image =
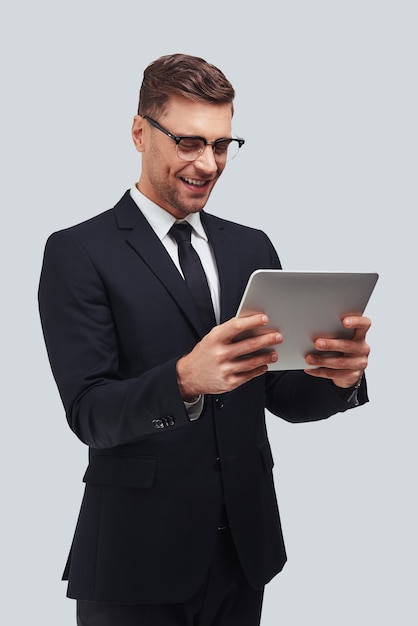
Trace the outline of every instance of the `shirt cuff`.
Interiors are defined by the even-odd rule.
[[[192,402],[188,402],[184,401],[184,405],[190,421],[196,421],[200,416],[203,410],[204,396],[200,395],[197,399]]]
[[[364,374],[362,374],[356,384],[348,388],[344,388],[338,387],[334,385],[338,395],[349,404],[353,406],[358,406],[359,404],[358,396],[358,392],[363,380]]]

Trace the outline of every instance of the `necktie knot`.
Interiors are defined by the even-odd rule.
[[[186,222],[182,222],[180,223],[176,223],[170,228],[170,233],[177,243],[178,244],[185,242],[191,243],[192,228],[190,224]]]

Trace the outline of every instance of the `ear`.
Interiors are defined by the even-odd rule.
[[[143,139],[144,125],[145,121],[143,117],[137,114],[134,118],[132,128],[132,136],[136,149],[140,152],[144,152],[144,143]]]

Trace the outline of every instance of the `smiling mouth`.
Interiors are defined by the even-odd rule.
[[[197,180],[189,178],[182,177],[182,180],[186,183],[192,186],[201,188],[207,185],[209,181],[205,181]]]

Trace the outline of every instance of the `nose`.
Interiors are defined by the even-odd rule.
[[[195,165],[203,171],[208,172],[214,172],[218,170],[219,166],[217,161],[216,161],[214,152],[212,144],[207,144],[204,149],[200,156],[194,161]]]

